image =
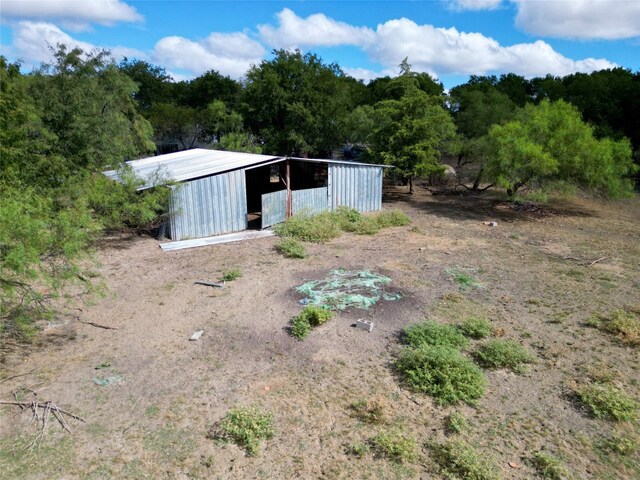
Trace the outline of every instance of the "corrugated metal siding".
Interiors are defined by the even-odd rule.
[[[328,187],[322,187],[318,188],[292,191],[292,211],[293,215],[304,212],[308,214],[316,214],[328,210],[329,206],[328,201]]]
[[[329,164],[329,172],[330,206],[332,210],[340,206],[346,206],[356,209],[361,212],[376,211],[381,209],[383,168],[379,167],[354,165],[336,164]]]
[[[244,230],[247,226],[247,216],[245,173],[243,169],[187,182],[176,188],[171,196],[171,239],[180,240],[190,238],[198,238]]]
[[[262,200],[261,223],[262,229],[278,223],[283,222],[286,218],[286,209],[287,189],[261,195]]]

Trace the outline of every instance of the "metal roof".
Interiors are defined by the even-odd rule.
[[[136,160],[126,162],[132,169],[135,174],[146,182],[140,189],[147,189],[159,184],[163,180],[183,181],[221,173],[275,160],[280,157],[246,153],[201,149],[193,149]],[[110,170],[103,173],[114,180],[120,180],[120,174],[118,170]]]
[[[205,149],[193,149],[126,162],[132,169],[134,174],[146,182],[139,190],[147,189],[160,184],[164,181],[184,181],[217,174],[229,171],[272,163],[289,158],[284,157]],[[375,167],[389,167],[386,165],[368,164],[348,161],[302,158],[290,157],[294,160],[310,162],[329,163]],[[115,180],[120,180],[120,171],[116,170],[102,172],[108,177]]]

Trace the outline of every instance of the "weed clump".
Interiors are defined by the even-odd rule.
[[[416,456],[417,443],[413,438],[405,436],[399,433],[391,433],[381,432],[371,440],[371,444],[374,451],[378,456],[386,458],[398,463],[402,463],[406,461],[411,461]]]
[[[481,369],[457,350],[446,346],[424,346],[419,348],[406,348],[395,363],[395,367],[410,387],[416,391],[428,394],[435,398],[436,402],[442,405],[455,404],[462,401],[472,405],[483,395],[486,384],[486,379]]]
[[[428,321],[421,323],[407,326],[403,331],[402,336],[404,342],[412,347],[417,348],[423,346],[445,346],[459,349],[465,347],[468,343],[467,338],[454,326],[443,324],[433,321]]]
[[[375,219],[380,228],[384,228],[401,226],[405,226],[411,223],[411,219],[405,214],[399,210],[395,209],[390,211],[385,211],[378,213]]]
[[[458,324],[458,329],[467,337],[474,339],[482,339],[487,337],[491,335],[492,331],[492,327],[489,321],[483,318],[470,318],[465,320],[459,325]]]
[[[227,282],[235,281],[236,280],[242,276],[242,272],[238,269],[233,269],[223,272],[222,278],[222,281]]]
[[[483,285],[475,280],[470,274],[457,268],[447,269],[446,272],[453,280],[459,287],[462,291],[468,290],[472,288],[476,289],[484,287]]]
[[[576,387],[574,391],[579,400],[589,411],[594,417],[616,421],[627,421],[636,419],[639,404],[623,391],[610,384],[604,383],[594,383],[592,384]]]
[[[300,314],[293,318],[291,322],[291,334],[295,337],[301,340],[307,337],[312,327],[319,326],[328,321],[333,317],[333,313],[329,310],[315,305],[307,305]]]
[[[624,343],[635,346],[640,346],[640,309],[633,309],[629,308],[625,310],[621,309],[612,310],[608,315],[601,315],[594,318],[589,322],[606,332],[615,335]]]
[[[540,477],[546,480],[562,480],[568,478],[568,472],[559,459],[552,455],[541,451],[540,451],[533,454],[532,458],[527,462],[531,467],[535,469]]]
[[[430,445],[432,456],[445,478],[456,479],[483,480],[499,480],[499,475],[496,468],[491,462],[480,456],[478,452],[471,446],[460,440],[454,440],[441,444],[435,443]]]
[[[459,412],[455,411],[450,414],[446,419],[446,430],[450,433],[460,433],[468,429],[469,425],[464,415]]]
[[[348,453],[358,458],[362,458],[368,454],[370,450],[370,446],[368,444],[364,443],[358,443],[353,445],[349,448],[347,453]]]
[[[382,398],[378,397],[370,400],[360,400],[351,404],[350,408],[352,412],[352,416],[365,423],[376,424],[384,423],[387,416],[388,403]]]
[[[275,250],[284,255],[285,257],[290,258],[302,259],[307,257],[306,249],[303,243],[298,240],[294,238],[284,238],[275,245]]]
[[[614,435],[602,438],[596,444],[599,450],[607,454],[614,454],[619,456],[626,457],[633,455],[639,449],[639,443],[637,438],[632,435]]]
[[[525,364],[533,362],[534,356],[518,343],[511,340],[499,340],[497,339],[488,341],[479,347],[475,353],[475,357],[480,365],[486,368],[491,368],[495,369],[502,368],[506,368],[511,370],[516,373],[523,373],[525,370]]]
[[[219,433],[212,435],[216,438],[220,438],[232,441],[244,449],[249,456],[254,456],[258,453],[260,441],[272,438],[274,435],[274,430],[272,425],[273,419],[271,414],[262,412],[256,407],[237,407],[230,410],[219,423]]]

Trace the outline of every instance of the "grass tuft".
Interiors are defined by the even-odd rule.
[[[534,468],[540,477],[546,480],[562,480],[568,478],[568,472],[559,459],[552,455],[542,451],[539,451],[533,454],[532,458],[528,460],[529,465]]]
[[[483,318],[470,318],[465,320],[460,324],[457,327],[465,336],[474,339],[482,339],[487,337],[491,335],[492,331],[492,327],[490,322]]]
[[[374,218],[380,228],[385,228],[403,226],[409,225],[411,223],[411,219],[405,214],[396,208],[395,210],[379,212]]]
[[[291,334],[295,337],[301,340],[307,337],[312,327],[318,326],[323,324],[330,320],[333,316],[333,312],[329,310],[316,305],[307,305],[300,314],[293,318],[291,322]]]
[[[613,310],[607,315],[602,315],[592,318],[588,323],[593,325],[608,333],[615,335],[624,343],[634,346],[640,346],[640,312],[635,309],[627,308],[629,309],[617,309]]]
[[[229,282],[234,281],[238,279],[242,276],[242,272],[238,269],[233,269],[223,272],[223,274],[221,279],[225,282]]]
[[[403,377],[405,381],[413,390],[431,395],[441,405],[455,404],[462,401],[472,405],[483,395],[486,384],[486,379],[482,370],[471,361],[454,348],[443,346],[425,346],[418,348],[409,347],[402,351],[394,366]]]
[[[456,268],[451,269],[447,269],[446,272],[453,280],[459,287],[462,291],[468,290],[473,288],[476,289],[481,288],[484,286],[475,280],[470,274]]]
[[[413,438],[405,436],[400,433],[391,433],[381,432],[371,440],[372,449],[377,456],[387,458],[395,462],[400,463],[413,460],[416,456],[417,444]]]
[[[350,408],[352,412],[352,416],[365,423],[376,424],[384,423],[387,416],[388,403],[381,397],[377,397],[369,400],[364,399],[355,402],[350,405]]]
[[[275,246],[276,251],[284,255],[285,257],[290,258],[302,259],[307,257],[306,249],[303,243],[296,239],[287,237],[280,240]]]
[[[591,383],[593,384],[575,387],[574,391],[578,399],[589,411],[594,417],[616,421],[630,421],[636,418],[639,405],[637,402],[623,391],[610,384],[604,383]]]
[[[455,440],[440,444],[435,443],[430,445],[432,457],[435,461],[445,478],[454,479],[485,480],[496,480],[500,479],[496,466],[482,456],[471,446],[460,440]]]
[[[219,423],[219,433],[213,437],[221,438],[232,441],[244,449],[249,456],[254,456],[258,453],[260,441],[272,438],[274,436],[274,432],[272,424],[273,418],[271,414],[262,412],[256,407],[238,407],[231,409]]]
[[[459,349],[465,347],[468,343],[467,339],[457,328],[453,326],[432,321],[427,321],[422,323],[410,325],[405,328],[402,333],[402,338],[404,342],[412,347],[417,348],[423,346],[445,346]]]
[[[525,364],[533,362],[534,356],[518,343],[511,340],[502,340],[497,339],[490,340],[480,346],[475,352],[475,356],[479,364],[484,367],[493,369],[506,368],[511,370],[516,373],[523,373],[525,370]]]
[[[469,424],[464,415],[457,411],[455,411],[448,415],[446,419],[446,428],[447,432],[452,433],[461,433],[469,428]]]

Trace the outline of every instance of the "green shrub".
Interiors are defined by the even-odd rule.
[[[355,231],[355,225],[362,220],[363,217],[361,213],[355,209],[349,207],[343,206],[339,206],[333,213],[334,218],[337,222],[340,229],[347,232],[351,232]]]
[[[359,443],[352,445],[347,452],[359,458],[365,457],[368,453],[370,449],[369,445],[365,443]]]
[[[521,373],[525,371],[525,364],[532,362],[535,357],[517,342],[510,340],[502,340],[496,339],[490,340],[480,346],[475,353],[475,357],[480,365],[486,368],[507,368],[517,373]]]
[[[475,339],[482,339],[487,337],[491,335],[492,329],[491,323],[487,320],[482,318],[469,318],[464,321],[459,326],[458,324],[458,329],[466,336]]]
[[[404,436],[400,433],[391,433],[381,432],[371,440],[371,444],[374,451],[378,456],[390,459],[398,463],[402,463],[406,461],[411,461],[416,456],[417,443],[413,438]]]
[[[368,217],[364,217],[353,225],[354,229],[354,233],[361,235],[374,235],[380,231],[380,227],[375,218],[367,216]]]
[[[621,309],[617,309],[612,311],[607,315],[596,317],[599,328],[618,337],[623,342],[635,346],[640,346],[640,314],[631,309],[625,310]]]
[[[612,453],[624,457],[633,455],[638,450],[639,444],[638,440],[632,433],[627,435],[614,435],[600,439],[596,444],[599,449],[605,453],[609,454]]]
[[[302,214],[294,215],[282,223],[274,226],[273,230],[277,235],[285,237],[291,237],[303,241],[322,243],[328,241],[341,235],[341,231],[335,216],[332,212],[324,212],[316,215],[310,215]]]
[[[260,441],[272,438],[274,434],[272,423],[273,418],[271,414],[262,412],[256,407],[238,407],[230,410],[223,419],[219,422],[219,436],[232,441],[245,449],[248,455],[253,456],[257,455]]]
[[[307,318],[304,318],[299,315],[293,318],[291,322],[291,330],[290,328],[291,335],[301,340],[305,338],[310,334],[311,326]]]
[[[375,220],[380,228],[384,228],[400,226],[405,226],[411,223],[411,219],[405,214],[399,210],[395,210],[379,212],[375,217]]]
[[[458,329],[453,326],[440,323],[433,321],[427,321],[407,326],[403,331],[402,337],[404,342],[409,345],[416,348],[424,345],[437,346],[437,345],[455,348],[463,348],[468,344],[468,340]]]
[[[242,276],[242,272],[238,269],[233,269],[223,272],[222,279],[222,281],[227,282],[234,281],[241,277]]]
[[[291,334],[295,337],[302,340],[308,335],[312,327],[318,326],[330,320],[334,316],[332,311],[316,305],[307,305],[300,314],[292,319],[291,324]]]
[[[275,245],[275,249],[280,253],[282,253],[285,257],[290,258],[295,258],[299,259],[306,258],[307,254],[305,246],[301,242],[294,238],[284,238]]]
[[[453,433],[460,433],[466,430],[469,426],[467,421],[465,417],[461,413],[456,411],[451,413],[446,420],[446,431]]]
[[[542,451],[540,451],[533,454],[532,458],[527,462],[533,468],[534,468],[540,477],[546,480],[562,480],[568,478],[568,472],[559,459],[558,459],[552,455]]]
[[[489,480],[496,480],[500,479],[496,466],[489,461],[478,454],[475,449],[466,443],[460,440],[455,440],[440,444],[435,443],[430,445],[432,457],[438,466],[441,473],[448,479]]]
[[[632,398],[622,391],[610,384],[602,383],[595,383],[577,387],[574,390],[577,397],[594,417],[617,421],[626,421],[635,419],[639,404]]]
[[[418,348],[406,348],[395,363],[395,367],[410,387],[416,391],[428,394],[434,397],[437,403],[443,405],[454,404],[462,401],[472,404],[483,395],[486,383],[486,379],[482,370],[457,350],[453,348],[444,346],[425,346]]]

